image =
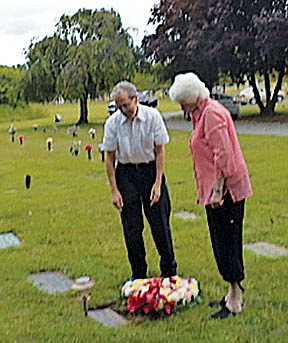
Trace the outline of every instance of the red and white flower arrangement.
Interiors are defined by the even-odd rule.
[[[159,278],[137,279],[133,281],[127,281],[123,286],[121,290],[121,296],[125,303],[126,303],[128,312],[134,312],[141,309],[146,314],[147,314],[153,311],[159,312],[163,312],[169,316],[172,312],[173,309],[182,308],[191,304],[200,302],[200,289],[197,281],[193,278],[182,278],[178,276],[168,278]]]

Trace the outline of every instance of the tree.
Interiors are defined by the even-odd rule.
[[[288,24],[287,20],[288,14],[288,1],[276,1],[260,0],[249,3],[242,1],[230,0],[228,6],[230,9],[226,16],[221,17],[218,23],[224,33],[222,41],[214,45],[214,52],[222,50],[227,51],[226,55],[230,62],[222,66],[223,70],[230,73],[231,77],[240,82],[246,74],[254,92],[256,101],[262,115],[270,114],[274,114],[278,91],[280,90],[288,64]],[[257,85],[256,74],[263,76],[264,80],[266,95],[266,103],[262,103]],[[271,91],[271,77],[277,75],[276,85],[273,94]]]
[[[71,16],[63,15],[61,18],[57,28],[58,35],[68,43],[69,47],[67,53],[67,62],[61,73],[57,83],[57,89],[68,98],[80,99],[80,117],[77,124],[88,123],[88,108],[87,104],[88,98],[94,99],[101,94],[105,93],[109,93],[115,82],[123,78],[129,78],[133,77],[135,69],[134,62],[134,57],[132,47],[132,41],[129,35],[123,30],[120,17],[112,10],[109,12],[104,10],[96,11],[82,9]]]
[[[143,45],[147,56],[152,56],[157,61],[168,64],[167,76],[172,76],[177,73],[194,69],[207,81],[210,88],[220,74],[230,76],[232,80],[241,83],[246,74],[254,91],[261,114],[274,113],[277,96],[277,92],[280,88],[287,68],[287,44],[288,30],[287,21],[288,1],[278,1],[260,0],[248,2],[241,0],[224,0],[220,1],[202,0],[193,1],[185,0],[161,0],[159,6],[154,7],[150,21],[157,25],[156,34],[144,38]],[[267,98],[265,106],[261,101],[257,87],[256,78],[257,73],[264,76]],[[270,76],[276,72],[278,76],[274,94],[271,94]]]
[[[81,9],[73,15],[62,15],[59,22],[56,26],[56,31],[52,37],[45,37],[41,42],[32,42],[26,52],[27,64],[27,72],[23,81],[26,99],[40,102],[49,101],[60,95],[69,100],[80,100],[80,116],[77,124],[88,123],[88,99],[94,99],[102,94],[110,92],[113,85],[122,78],[131,79],[135,71],[132,38],[123,30],[120,16],[115,11]]]
[[[146,56],[156,62],[159,62],[165,66],[164,79],[171,79],[176,73],[197,70],[198,74],[210,85],[217,80],[218,70],[210,54],[203,57],[202,52],[208,39],[204,35],[204,30],[207,26],[207,19],[206,21],[207,10],[213,2],[208,0],[199,1],[181,0],[161,0],[159,5],[155,5],[152,11],[152,15],[149,21],[157,26],[155,34],[143,38],[142,45]]]

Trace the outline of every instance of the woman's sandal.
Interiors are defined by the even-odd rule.
[[[211,315],[211,318],[216,319],[226,319],[231,313],[234,316],[236,316],[236,313],[232,312],[225,306],[223,306],[219,311]]]
[[[223,306],[222,304],[222,308],[217,312],[211,315],[211,318],[216,319],[225,319],[231,314],[232,316],[236,316],[236,315],[241,313],[243,309],[244,303],[241,304],[241,311],[238,313],[237,313],[230,311],[226,305],[226,301]],[[224,299],[220,300],[222,301]],[[225,298],[224,300],[225,302]]]
[[[225,297],[224,295],[223,298],[219,301],[216,300],[214,301],[209,302],[209,307],[211,308],[215,308],[220,306],[222,307],[226,306],[226,302]]]

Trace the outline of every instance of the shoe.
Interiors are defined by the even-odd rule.
[[[234,316],[236,316],[236,313],[232,312],[225,306],[223,306],[219,311],[211,315],[211,318],[216,319],[226,319],[231,313]]]
[[[225,297],[224,295],[223,298],[219,301],[216,300],[214,301],[209,302],[209,307],[211,308],[220,307],[218,306],[224,307],[226,306],[226,302]]]
[[[122,284],[123,287],[126,283],[135,281],[137,279],[133,277],[129,277],[129,278],[125,280]]]
[[[136,280],[136,278],[131,276],[131,277],[126,280],[125,282],[132,282]]]

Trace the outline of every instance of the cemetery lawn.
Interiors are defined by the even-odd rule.
[[[61,294],[49,294],[41,291],[28,280],[29,274],[44,271],[58,271],[71,280],[83,275],[89,275],[95,281],[95,285],[89,292],[92,296],[89,307],[97,307],[110,303],[118,303],[121,285],[131,275],[127,258],[119,215],[111,203],[110,192],[105,170],[97,145],[102,141],[103,125],[107,112],[104,102],[98,117],[94,111],[91,124],[80,128],[76,140],[81,140],[81,152],[79,156],[71,156],[68,152],[74,138],[67,133],[68,124],[76,121],[78,113],[76,106],[62,108],[64,121],[57,124],[57,130],[52,128],[56,106],[36,121],[38,125],[37,131],[33,130],[34,118],[14,122],[18,129],[13,144],[7,131],[11,121],[0,122],[0,154],[1,158],[0,175],[0,233],[13,232],[22,242],[21,246],[0,249],[0,343],[32,343],[121,342],[163,342],[167,343],[210,342],[286,342],[288,333],[287,318],[288,309],[287,286],[288,256],[274,258],[256,255],[248,250],[244,250],[246,273],[243,313],[223,321],[214,321],[208,317],[215,311],[207,306],[209,301],[222,298],[226,291],[226,285],[220,278],[213,255],[209,238],[204,208],[196,204],[196,191],[191,158],[188,147],[189,131],[170,131],[171,141],[166,148],[165,172],[170,193],[172,209],[171,227],[179,275],[183,277],[195,277],[200,283],[203,302],[194,307],[183,310],[155,321],[146,317],[130,319],[128,325],[107,328],[89,317],[84,317],[80,293],[70,290]],[[254,192],[254,196],[247,200],[244,227],[244,243],[265,242],[288,248],[288,216],[287,205],[288,177],[288,137],[240,135],[239,139],[248,167]],[[145,220],[145,242],[150,276],[159,276],[159,260],[148,225]],[[194,213],[197,219],[189,221],[178,218],[173,214],[184,210]],[[88,160],[87,153],[84,149],[86,144],[93,144],[92,160]],[[46,139],[53,137],[53,151],[47,152]],[[31,175],[31,189],[25,189],[25,175]],[[93,141],[88,133],[90,127],[96,128],[96,137]],[[16,137],[20,134],[24,136],[24,145],[19,145]]]

